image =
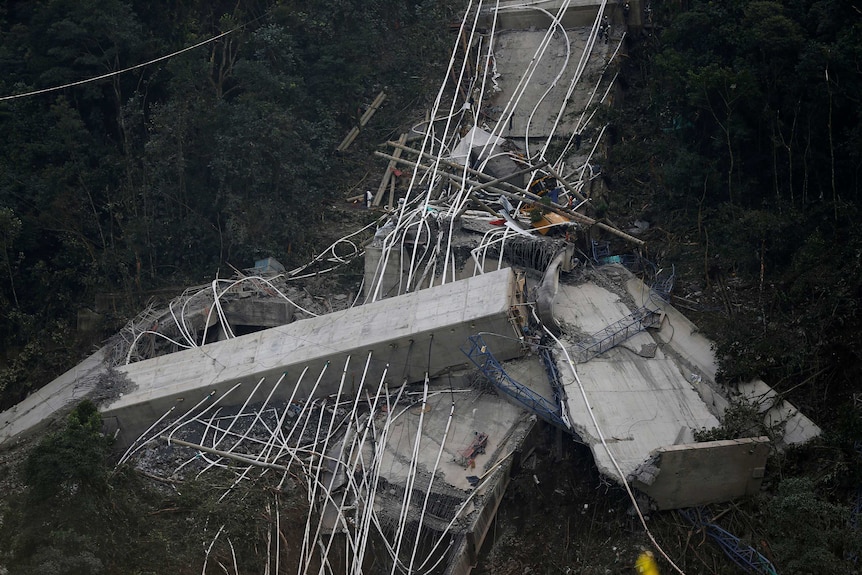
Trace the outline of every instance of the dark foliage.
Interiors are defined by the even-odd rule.
[[[859,98],[862,88],[857,62],[862,49],[862,16],[849,2],[820,0],[711,2],[696,0],[684,3],[664,3],[657,9],[661,32],[644,36],[633,50],[626,72],[627,98],[615,121],[620,125],[621,143],[613,148],[610,164],[622,193],[644,208],[633,216],[651,218],[669,234],[652,246],[673,255],[692,289],[712,296],[724,311],[724,316],[704,318],[720,359],[720,376],[727,384],[761,377],[822,421],[830,419],[836,405],[849,400],[862,372],[862,314],[862,234],[859,227],[862,147]]]
[[[0,11],[0,95],[15,94],[80,80],[127,68],[230,31],[226,37],[164,61],[94,83],[0,103],[0,349],[0,409],[6,409],[57,374],[59,364],[71,365],[100,336],[76,337],[76,313],[83,308],[95,309],[105,320],[106,333],[141,307],[151,290],[209,280],[219,269],[249,267],[256,258],[273,255],[287,265],[305,262],[317,237],[313,223],[351,178],[352,155],[337,156],[334,149],[375,95],[386,86],[389,95],[387,108],[399,112],[421,95],[421,78],[448,49],[446,2],[319,1],[166,2],[37,0],[4,3]],[[375,145],[395,128],[395,114],[384,108],[367,131],[375,140],[360,139],[353,148]]]
[[[51,498],[67,498],[81,494],[87,496],[103,492],[106,487],[106,459],[110,442],[102,433],[102,419],[97,407],[91,401],[84,401],[77,406],[68,417],[65,430],[47,435],[30,454],[26,464],[24,476],[32,500],[39,504]]]

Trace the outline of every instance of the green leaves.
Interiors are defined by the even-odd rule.
[[[55,503],[63,505],[73,503],[77,497],[88,497],[107,489],[107,457],[109,441],[102,433],[102,420],[97,408],[92,402],[83,401],[70,413],[65,429],[48,436],[32,451],[27,460],[24,474],[31,498],[37,503],[60,497]]]
[[[848,554],[862,552],[859,533],[849,525],[850,514],[849,509],[826,500],[818,491],[813,481],[805,478],[788,478],[779,483],[778,492],[768,504],[769,521],[768,525],[776,558],[776,566],[780,571],[802,575],[819,575],[823,573],[843,573],[850,566],[844,561]]]

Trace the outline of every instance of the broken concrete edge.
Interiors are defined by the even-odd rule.
[[[47,398],[43,392],[46,388],[34,392],[27,399],[33,396],[40,398],[37,405],[27,405],[27,400],[23,401],[0,415],[0,451],[13,448],[41,433],[61,430],[68,415],[83,401],[90,401],[101,410],[106,405],[135,387],[129,378],[103,361],[94,371],[76,372],[74,368],[52,382],[53,388]],[[111,429],[108,420],[103,420],[103,433],[109,433]],[[66,378],[71,372],[75,372],[74,379]],[[93,355],[98,355],[106,349],[102,348]],[[50,410],[38,409],[47,405]]]
[[[760,490],[765,473],[766,460],[771,450],[771,441],[767,436],[725,440],[668,446],[653,451],[648,459],[627,478],[632,486],[650,498],[652,509],[667,510],[694,507],[754,495]]]
[[[515,453],[523,453],[525,446],[537,428],[535,417],[524,417],[518,422],[512,435],[507,439],[507,443],[513,443],[517,446],[500,461],[497,468],[489,471],[499,479],[491,484],[491,489],[477,497],[476,508],[470,519],[470,523],[465,533],[458,538],[451,552],[452,559],[445,572],[446,575],[468,575],[478,562],[480,552],[510,482]]]
[[[822,431],[813,421],[803,414],[791,403],[783,399],[779,393],[761,380],[755,380],[738,386],[740,397],[749,402],[760,405],[760,411],[764,417],[764,424],[767,429],[779,429],[781,433],[777,438],[776,446],[781,449],[793,445],[800,445],[820,435]]]
[[[107,370],[107,347],[103,347],[98,350],[42,388],[35,390],[23,400],[0,414],[0,450],[12,447],[36,433],[49,427],[66,416],[77,403],[85,399],[96,389],[98,380]]]
[[[802,444],[820,435],[821,429],[814,422],[785,400],[767,384],[760,380],[738,385],[736,391],[716,383],[717,363],[711,341],[699,333],[698,327],[669,303],[659,304],[666,317],[655,336],[662,351],[671,356],[690,371],[683,374],[720,422],[731,403],[727,396],[735,395],[744,400],[755,401],[765,400],[761,411],[764,415],[764,425],[770,429],[783,428],[776,442],[776,448]],[[626,283],[626,289],[636,302],[648,300],[650,288],[639,279],[633,276]],[[681,347],[678,340],[674,340],[673,334],[676,329],[685,329],[694,343],[694,347]]]

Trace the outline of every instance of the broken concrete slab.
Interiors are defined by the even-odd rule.
[[[759,491],[763,480],[767,458],[771,449],[768,437],[758,437],[669,446],[655,450],[649,461],[632,474],[632,485],[649,496],[659,510],[675,509],[700,506],[755,494]]]
[[[720,422],[709,410],[701,398],[685,379],[672,359],[642,358],[625,350],[616,349],[606,352],[605,356],[577,366],[579,376],[584,387],[583,394],[575,381],[566,384],[570,418],[580,437],[591,446],[599,469],[607,476],[619,478],[619,474],[611,460],[612,456],[624,473],[628,474],[647,458],[652,450],[678,442],[693,441],[693,431],[717,426]],[[603,446],[597,429],[590,414],[595,418],[608,445],[607,449]],[[564,377],[571,374],[567,366],[559,366]],[[584,400],[585,393],[590,407]]]
[[[666,317],[660,329],[654,336],[662,349],[678,361],[689,381],[716,415],[721,417],[731,404],[727,397],[734,396],[759,405],[764,416],[764,423],[767,428],[772,428],[780,425],[783,429],[776,436],[776,447],[803,443],[819,435],[822,430],[794,406],[782,398],[765,382],[758,380],[736,385],[733,389],[721,389],[716,380],[718,365],[712,342],[700,333],[697,326],[672,306],[655,298],[650,299],[648,287],[639,279],[632,277],[624,285],[636,303],[650,301],[662,310]]]
[[[590,34],[590,28],[584,27],[554,33],[543,56],[536,62],[531,62],[538,49],[546,40],[546,30],[508,30],[498,33],[495,41],[494,52],[500,90],[495,99],[502,107],[509,99],[521,94],[520,99],[534,105],[516,108],[502,135],[508,138],[524,138],[527,133],[532,140],[532,147],[541,146],[550,133],[573,134],[578,127],[579,115],[570,113],[566,114],[557,122],[558,113],[564,107],[568,110],[583,110],[588,102],[590,93],[606,64],[606,55],[610,53],[608,45],[596,43],[584,69],[582,78],[576,90],[567,98],[567,89],[578,67],[577,62],[583,53]],[[532,78],[523,85],[522,81],[526,72],[534,69]],[[544,16],[544,27],[548,24],[549,18]],[[595,16],[595,6],[591,15]],[[557,88],[549,91],[553,85]]]
[[[569,365],[558,359],[558,366],[565,385],[570,419],[576,433],[591,447],[599,469],[607,476],[621,480],[613,460],[621,467],[624,476],[631,472],[657,448],[692,439],[692,430],[716,427],[719,421],[685,377],[679,365],[656,346],[654,357],[647,357],[619,347],[612,349],[585,363],[576,365],[583,389],[577,382]],[[555,308],[562,323],[577,332],[576,339],[597,331],[631,313],[632,309],[619,295],[592,282],[575,286],[561,284]],[[627,340],[626,345],[636,349],[648,348],[657,343],[649,332],[642,332]],[[574,355],[574,341],[568,340],[569,354]],[[601,435],[605,438],[606,447],[602,444]]]

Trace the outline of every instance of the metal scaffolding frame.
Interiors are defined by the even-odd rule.
[[[710,522],[706,508],[679,509],[680,514],[694,526],[703,529],[721,548],[732,561],[746,572],[765,575],[777,575],[777,571],[771,562],[752,547],[741,541],[739,537],[732,534],[715,524]]]
[[[636,310],[622,319],[591,335],[589,339],[576,345],[575,359],[576,363],[583,363],[602,353],[650,327],[660,324],[661,320],[661,313],[645,306]]]
[[[544,397],[510,377],[499,362],[490,352],[481,335],[475,335],[468,338],[470,344],[468,349],[461,348],[462,352],[467,356],[496,388],[522,405],[529,411],[546,421],[565,430],[570,429],[563,418],[560,405]]]

